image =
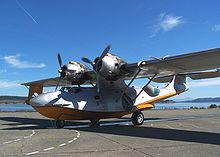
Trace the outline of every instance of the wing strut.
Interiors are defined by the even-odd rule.
[[[157,75],[157,73],[153,75],[153,78],[152,76],[146,84],[136,96],[133,100],[133,101],[136,100],[136,99],[143,91],[152,81]]]
[[[120,96],[120,98],[119,96],[116,100],[116,102],[120,100],[122,98],[126,91],[137,77],[138,75],[141,71],[142,70],[140,66],[143,65],[145,65],[147,63],[144,61],[140,62],[138,64],[138,69],[136,73],[135,74],[126,87],[122,92]]]

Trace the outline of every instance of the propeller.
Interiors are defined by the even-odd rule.
[[[111,45],[108,45],[103,51],[101,55],[99,56],[101,57],[99,57],[93,61],[89,60],[91,59],[85,58],[86,57],[81,58],[83,62],[84,61],[86,63],[87,63],[91,64],[96,72],[96,78],[97,82],[96,80],[97,91],[99,94],[100,88],[99,84],[100,78],[99,70],[101,69],[100,66],[101,63],[103,58],[104,58],[111,48]]]
[[[91,64],[96,72],[98,72],[99,68],[98,67],[103,58],[104,58],[111,48],[111,45],[108,45],[104,50],[100,56],[101,57],[97,57],[98,60],[94,59],[96,60],[92,61],[90,59],[83,57],[81,59],[83,62]]]
[[[62,61],[60,53],[57,54],[58,62],[61,69],[62,66]]]
[[[97,65],[101,60],[102,62],[103,57],[104,58],[111,48],[111,45],[108,45],[104,50],[99,58],[97,62]]]
[[[60,77],[62,78],[66,76],[66,72],[67,68],[64,64],[64,66],[62,66],[62,59],[60,53],[57,54],[58,61],[60,68],[61,69],[57,71],[60,73]]]
[[[58,62],[61,69],[57,71],[62,75],[59,77],[62,77],[63,70],[62,69],[62,59],[60,53],[58,53],[57,56]],[[56,86],[55,91],[57,91],[59,85],[59,81]]]
[[[82,56],[81,60],[86,63],[92,64],[93,65],[95,63],[93,62],[87,58],[83,57]]]

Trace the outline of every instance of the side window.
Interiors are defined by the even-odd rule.
[[[69,87],[61,87],[60,91],[69,92],[70,92],[71,88]]]

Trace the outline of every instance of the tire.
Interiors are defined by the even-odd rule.
[[[142,125],[144,121],[144,116],[142,112],[140,111],[135,111],[132,115],[131,119],[134,126],[135,124],[135,126],[138,125]]]
[[[56,120],[56,127],[59,128],[63,128],[65,125],[65,121],[63,120]]]
[[[90,127],[96,127],[100,126],[99,123],[99,119],[93,119],[91,120],[90,121]]]

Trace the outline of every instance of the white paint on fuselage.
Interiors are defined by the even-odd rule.
[[[88,101],[79,101],[81,102],[77,102],[78,106],[79,111],[80,110],[84,110],[83,109],[85,106],[87,102]]]
[[[140,92],[141,89],[130,87],[125,92],[126,96],[129,97],[129,101],[126,101],[122,98],[118,100],[121,95],[121,90],[127,87],[123,81],[119,81],[115,83],[106,83],[101,84],[100,93],[97,93],[97,89],[92,87],[76,88],[72,88],[69,92],[61,91],[46,93],[40,95],[30,100],[30,104],[33,106],[48,106],[46,105],[55,106],[61,106],[73,109],[88,111],[101,112],[115,112],[126,111],[130,110],[135,106],[142,103],[148,102],[152,100],[159,100],[166,95],[172,95],[179,92],[175,90],[174,85],[174,78],[173,81],[167,86],[161,89],[159,95],[154,97],[150,96],[144,91],[135,99],[136,95]],[[180,86],[184,86],[181,83]],[[130,101],[132,103],[128,103]],[[175,85],[178,86],[178,84]]]

